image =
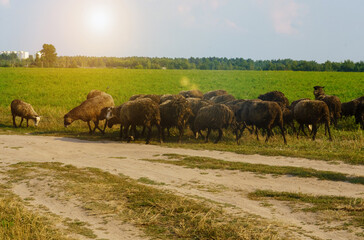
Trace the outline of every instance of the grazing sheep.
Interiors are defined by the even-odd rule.
[[[294,119],[300,124],[297,134],[297,139],[299,134],[300,129],[303,130],[304,124],[309,125],[307,124],[312,124],[312,131],[313,135],[312,140],[314,140],[317,133],[318,128],[318,124],[323,123],[325,124],[325,129],[328,130],[330,142],[332,140],[330,130],[330,114],[329,109],[326,103],[322,101],[318,100],[302,100],[296,104],[293,110],[294,115]]]
[[[232,95],[228,94],[224,94],[224,95],[215,96],[210,99],[212,101],[215,103],[225,103],[227,102],[236,100],[236,98]]]
[[[204,94],[203,97],[204,100],[210,100],[212,97],[217,96],[224,95],[228,94],[227,91],[223,90],[213,90],[215,91],[211,91]]]
[[[256,130],[257,140],[259,140],[258,133],[258,128],[262,128],[267,130],[267,136],[265,141],[268,142],[269,137],[272,135],[272,129],[275,125],[279,127],[284,140],[284,143],[287,144],[283,128],[283,114],[281,109],[278,103],[270,101],[258,101],[255,100],[251,101],[247,101],[241,104],[241,108],[237,111],[237,117],[238,121],[245,123],[241,131],[239,136],[237,138],[237,142],[239,145],[239,140],[243,132],[247,125],[251,125],[256,126]]]
[[[137,94],[139,95],[134,95],[131,97],[130,97],[129,101],[130,101],[142,98],[148,98],[152,100],[158,104],[160,103],[160,95],[152,94]]]
[[[218,130],[219,134],[218,138],[214,141],[215,145],[221,138],[223,133],[222,129],[231,126],[236,134],[237,132],[237,127],[235,119],[234,114],[228,107],[222,104],[216,104],[203,107],[199,110],[195,119],[194,126],[196,131],[200,131],[208,128],[208,131],[205,138],[205,142],[207,143],[211,130]]]
[[[101,129],[100,129],[98,125],[100,120],[105,119],[105,114],[103,109],[105,108],[114,106],[114,102],[111,95],[105,93],[105,94],[90,98],[86,100],[76,107],[64,115],[64,126],[66,127],[76,120],[81,120],[88,123],[89,130],[90,134],[95,132],[96,128],[100,130],[101,134],[105,132]],[[91,121],[93,121],[95,125],[94,129],[92,131],[90,124]]]
[[[29,126],[28,122],[30,118],[31,119],[34,121],[35,126],[38,126],[38,124],[40,120],[40,116],[35,112],[33,108],[30,104],[25,102],[21,100],[16,99],[11,102],[11,111],[13,120],[13,124],[16,129],[17,127],[15,120],[16,115],[17,116],[21,117],[21,121],[19,125],[20,128],[24,118],[25,118],[27,123],[27,127]]]
[[[339,119],[341,115],[341,103],[340,99],[336,96],[326,95],[324,92],[324,87],[322,86],[315,86],[314,89],[314,93],[313,91],[316,100],[320,100],[325,102],[328,106],[330,113],[330,118],[332,122],[333,122],[335,127],[337,126],[337,119]]]
[[[264,101],[271,101],[276,102],[280,105],[282,109],[289,106],[289,102],[288,100],[282,92],[278,91],[272,91],[258,96],[258,99],[260,99]]]
[[[203,100],[199,98],[188,98],[186,99],[189,103],[192,111],[192,113],[189,117],[188,121],[187,121],[190,128],[196,138],[197,138],[197,132],[195,129],[194,125],[195,119],[199,110],[203,107],[215,104],[211,101],[207,100]],[[204,136],[200,133],[202,132],[199,132],[201,136]]]
[[[200,90],[194,89],[195,90],[183,91],[182,91],[178,93],[186,98],[201,98],[199,99],[203,98],[203,94]]]
[[[149,98],[142,98],[124,103],[119,111],[117,108],[110,108],[107,115],[107,119],[110,119],[114,117],[118,118],[121,124],[121,128],[124,127],[124,135],[128,142],[133,139],[132,138],[127,131],[131,125],[131,129],[135,129],[136,126],[145,126],[148,130],[146,141],[146,145],[150,142],[151,130],[152,125],[156,125],[158,129],[159,135],[159,142],[161,142],[161,135],[160,120],[161,122],[160,114],[159,105]]]
[[[86,99],[88,99],[98,96],[106,94],[106,93],[99,90],[91,90],[88,94]]]
[[[181,95],[176,95],[172,100],[168,100],[163,103],[159,106],[160,109],[161,123],[163,142],[165,139],[164,130],[165,128],[169,129],[171,127],[177,127],[179,131],[179,143],[181,141],[186,123],[190,115],[192,115],[192,111],[189,103],[186,98]]]

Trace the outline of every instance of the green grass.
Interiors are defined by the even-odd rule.
[[[63,127],[63,115],[85,100],[88,92],[93,89],[104,90],[112,95],[116,105],[123,103],[133,94],[146,93],[165,94],[170,93],[175,94],[182,90],[197,88],[204,92],[217,89],[225,89],[237,98],[250,99],[257,98],[259,94],[275,90],[283,91],[287,97],[291,101],[301,98],[313,98],[313,85],[324,85],[326,93],[339,96],[342,102],[349,101],[362,95],[364,87],[364,73],[314,72],[264,71],[212,71],[190,70],[142,70],[120,69],[41,69],[19,68],[0,68],[0,130],[0,134],[22,134],[29,133],[39,135],[50,135],[74,137],[93,140],[108,139],[116,139],[117,133],[110,133],[104,136],[89,136],[87,125],[80,121],[76,121],[68,128]],[[332,130],[334,141],[329,143],[321,128],[315,142],[303,137],[298,140],[294,137],[288,137],[288,146],[283,146],[281,137],[276,136],[267,144],[256,141],[254,136],[245,133],[241,141],[242,145],[238,147],[231,137],[216,145],[203,144],[199,141],[191,140],[191,134],[184,138],[185,145],[177,145],[167,141],[167,146],[179,146],[191,148],[223,150],[246,154],[257,154],[291,156],[327,160],[338,160],[353,164],[364,164],[364,139],[363,132],[354,123],[354,119],[350,118],[339,122],[339,130]],[[39,127],[35,128],[31,121],[29,128],[13,129],[10,111],[10,104],[12,100],[17,98],[29,102],[42,117]]]
[[[238,170],[244,172],[252,172],[262,174],[284,175],[288,175],[293,176],[304,178],[309,178],[313,177],[322,180],[338,181],[354,183],[355,184],[364,184],[364,176],[350,176],[346,174],[328,171],[322,171],[316,170],[309,168],[295,167],[283,166],[273,166],[261,164],[255,164],[239,162],[233,162],[220,160],[206,157],[188,156],[179,155],[173,154],[163,154],[170,159],[143,159],[146,161],[157,162],[171,164],[179,166],[184,166],[189,168],[208,169],[233,170]]]
[[[300,207],[300,211],[311,212],[325,212],[332,211],[339,212],[343,221],[347,217],[349,217],[350,223],[355,226],[359,227],[364,231],[364,199],[360,198],[352,198],[333,196],[315,196],[306,194],[298,193],[282,192],[278,192],[267,190],[258,190],[247,195],[252,199],[258,200],[267,199],[272,199],[276,200],[297,203]],[[308,204],[303,206],[302,204]]]
[[[16,181],[25,181],[30,180],[37,176],[52,177],[52,192],[57,193],[62,192],[62,196],[57,196],[58,198],[75,199],[80,202],[80,206],[87,210],[89,214],[96,214],[100,217],[113,217],[121,222],[128,222],[144,230],[147,235],[159,239],[275,239],[279,236],[283,236],[290,233],[280,226],[257,217],[249,215],[242,217],[229,214],[219,207],[214,206],[204,201],[193,200],[145,185],[124,176],[115,175],[93,168],[77,168],[73,166],[56,163],[24,163],[11,164],[11,170],[7,172],[9,179]],[[71,231],[91,237],[94,237],[93,233],[87,230],[84,223],[76,221],[67,223]]]

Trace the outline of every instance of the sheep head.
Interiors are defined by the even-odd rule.
[[[114,107],[108,107],[106,111],[106,119],[109,120],[114,117],[115,117],[114,113],[113,109],[114,111]]]
[[[39,126],[38,125],[40,121],[40,116],[37,116],[33,119],[34,121],[35,126]]]
[[[67,114],[65,115],[64,116],[64,127],[68,127],[68,125],[70,125],[74,120]]]
[[[314,86],[314,91],[313,93],[316,99],[320,96],[323,95],[325,95],[324,88],[324,86]]]

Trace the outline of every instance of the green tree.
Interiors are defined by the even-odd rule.
[[[44,67],[54,67],[57,60],[57,55],[55,47],[51,44],[43,44],[43,49],[39,52],[41,52],[41,62],[42,62]]]

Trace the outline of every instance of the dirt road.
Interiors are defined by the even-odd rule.
[[[163,154],[171,153],[185,155],[209,157],[227,161],[233,161],[280,166],[295,166],[343,173],[357,176],[364,175],[364,166],[356,166],[344,164],[330,164],[329,162],[303,159],[299,158],[275,157],[270,157],[255,155],[244,155],[227,152],[193,150],[178,148],[168,148],[161,146],[138,144],[130,144],[106,141],[97,142],[58,137],[7,135],[0,135],[0,162],[5,165],[22,161],[43,162],[60,162],[78,167],[95,167],[116,174],[121,173],[135,179],[145,177],[157,182],[162,182],[166,184],[158,187],[170,190],[178,194],[203,197],[220,203],[234,206],[241,211],[258,215],[265,218],[272,219],[288,225],[294,225],[301,228],[307,233],[301,238],[344,239],[361,239],[348,231],[330,231],[320,228],[310,216],[301,212],[292,212],[289,207],[281,203],[277,203],[272,207],[263,206],[259,201],[250,200],[246,195],[250,192],[259,189],[278,191],[297,192],[318,195],[330,195],[360,198],[364,198],[364,185],[319,180],[312,178],[300,178],[288,176],[272,176],[268,175],[258,176],[254,173],[234,171],[208,170],[190,169],[172,165],[144,161],[140,159],[161,159]],[[25,186],[17,186],[12,190],[23,198],[27,196]],[[62,214],[62,211],[57,211],[57,203],[48,202],[44,203],[57,214]],[[114,235],[110,234],[103,237],[111,239],[121,235],[119,233]],[[136,234],[129,236],[125,235],[125,239],[134,239]],[[34,197],[35,201],[42,201],[42,197]],[[115,226],[111,224],[110,231],[115,230]],[[220,191],[208,191],[213,188]]]

